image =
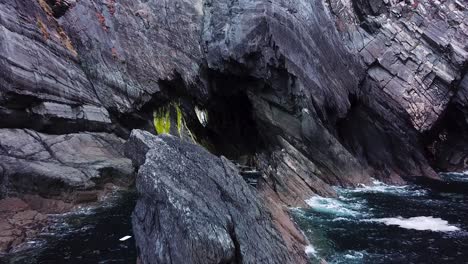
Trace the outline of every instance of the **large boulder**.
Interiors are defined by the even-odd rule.
[[[304,251],[299,257],[289,253],[286,244],[273,224],[272,218],[254,191],[242,178],[233,164],[223,157],[216,157],[201,147],[169,135],[155,136],[139,130],[134,130],[126,144],[126,153],[139,168],[136,182],[139,196],[133,216],[133,227],[141,263],[298,263],[305,262]]]

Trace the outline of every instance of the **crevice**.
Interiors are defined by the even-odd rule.
[[[227,227],[228,229],[228,233],[234,245],[234,259],[230,261],[230,263],[235,264],[239,264],[243,263],[242,258],[242,253],[240,247],[240,243],[237,237],[237,235],[235,231],[235,223],[230,222]],[[231,215],[231,219],[233,219],[232,217]]]
[[[28,134],[44,147],[44,149],[48,152],[51,157],[59,163],[63,165],[67,165],[65,163],[58,158],[52,150],[42,139],[37,133],[29,130],[24,130],[24,132]]]

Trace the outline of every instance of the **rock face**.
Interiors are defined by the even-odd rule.
[[[436,161],[435,165],[440,169],[460,169],[467,165],[460,164],[458,156],[466,156],[466,151],[460,145],[465,145],[464,136],[456,131],[465,130],[466,104],[463,100],[464,87],[462,79],[466,73],[468,58],[466,42],[468,32],[466,23],[468,15],[466,4],[461,1],[361,1],[333,0],[330,6],[344,39],[352,51],[360,55],[365,64],[366,74],[364,85],[366,90],[381,90],[385,100],[383,106],[388,109],[385,119],[392,118],[394,124],[404,131],[410,131],[399,144],[410,150],[415,141],[423,135],[425,143],[430,141],[429,154],[419,151],[411,150],[412,153],[421,153]],[[400,121],[406,119],[403,114],[409,116],[413,130]],[[355,141],[353,149],[362,149],[362,141]],[[451,155],[447,148],[454,148],[458,154]],[[386,113],[381,108],[378,113]],[[455,127],[449,123],[459,123]],[[351,5],[355,8],[342,8]],[[376,101],[383,101],[376,98],[370,99]],[[460,142],[458,147],[454,142]]]
[[[134,130],[126,144],[126,153],[139,168],[137,179],[137,186],[139,197],[133,216],[133,227],[139,253],[139,258],[142,263],[305,263],[304,253],[290,254],[284,241],[273,224],[271,216],[261,202],[253,189],[246,184],[233,164],[223,157],[218,158],[197,145],[185,142],[171,136],[154,136],[147,132]]]
[[[0,114],[3,127],[31,129],[40,132],[59,134],[87,131],[113,132],[125,137],[132,128],[151,128],[152,113],[169,101],[180,101],[190,129],[194,131],[194,137],[219,153],[236,152],[236,156],[278,152],[285,141],[311,162],[304,162],[320,172],[323,183],[349,186],[369,182],[370,176],[391,182],[402,182],[405,176],[423,176],[436,177],[430,152],[425,148],[439,131],[446,112],[464,96],[459,95],[461,79],[466,70],[466,7],[460,1],[450,0],[437,5],[428,0],[407,3],[403,1],[333,0],[329,2],[244,0],[197,1],[176,0],[169,3],[154,1],[64,1],[30,0],[26,1],[0,0]],[[194,106],[206,109],[210,118],[208,124],[199,125]],[[443,158],[445,151],[439,150],[435,159]],[[243,126],[253,128],[247,132],[241,131]],[[241,146],[234,151],[228,150],[234,146]],[[320,184],[311,189],[321,189]]]
[[[116,181],[129,182],[133,173],[132,162],[123,156],[123,140],[113,135],[102,133],[87,133],[60,135],[48,135],[29,130],[13,129],[0,129],[0,169],[2,193],[2,197],[26,193],[37,194],[47,197],[60,195],[72,191],[94,189],[108,181]]]

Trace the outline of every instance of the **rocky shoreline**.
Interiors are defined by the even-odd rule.
[[[218,263],[247,263],[251,262],[290,263],[307,261],[304,251],[307,241],[289,217],[286,208],[301,206],[313,195],[336,196],[333,186],[350,187],[371,183],[373,177],[385,183],[402,184],[412,181],[444,186],[436,171],[464,171],[468,169],[468,45],[468,6],[460,0],[329,0],[325,1],[287,0],[182,0],[164,1],[128,0],[0,0],[0,198],[1,212],[7,220],[0,225],[2,248],[11,248],[46,223],[47,210],[67,210],[76,204],[96,201],[108,182],[123,186],[136,180],[140,196],[133,220],[142,263],[200,262],[204,257]],[[234,160],[243,166],[256,168],[261,176],[259,187],[253,192],[228,160]],[[144,244],[158,245],[159,251],[148,248]],[[174,252],[176,241],[185,248]],[[179,236],[173,242],[168,239],[169,234]]]
[[[113,135],[101,133],[80,133],[64,135],[49,135],[25,129],[0,129],[2,136],[0,143],[1,174],[0,207],[0,252],[5,253],[11,251],[24,242],[33,238],[44,228],[48,227],[48,214],[60,214],[72,211],[79,206],[98,203],[110,192],[116,188],[126,188],[134,183],[134,170],[130,161],[123,156],[123,140]]]

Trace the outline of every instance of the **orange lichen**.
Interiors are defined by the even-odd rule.
[[[76,57],[78,55],[70,39],[63,29],[57,21],[53,16],[53,11],[49,4],[44,0],[37,0],[42,9],[46,12],[49,23],[49,25],[52,25],[52,28],[55,28],[58,35],[63,46],[72,53],[72,55]],[[38,16],[37,19],[37,25],[46,40],[50,39],[50,34],[46,25],[42,21]],[[58,4],[61,0],[56,0]],[[58,38],[54,33],[55,39]]]
[[[62,44],[76,57],[78,54],[73,45],[70,39],[63,29],[59,26],[57,29],[57,33],[59,34]]]
[[[50,37],[50,35],[48,31],[47,27],[42,21],[40,18],[37,18],[37,25],[43,36],[45,40],[48,40]]]

